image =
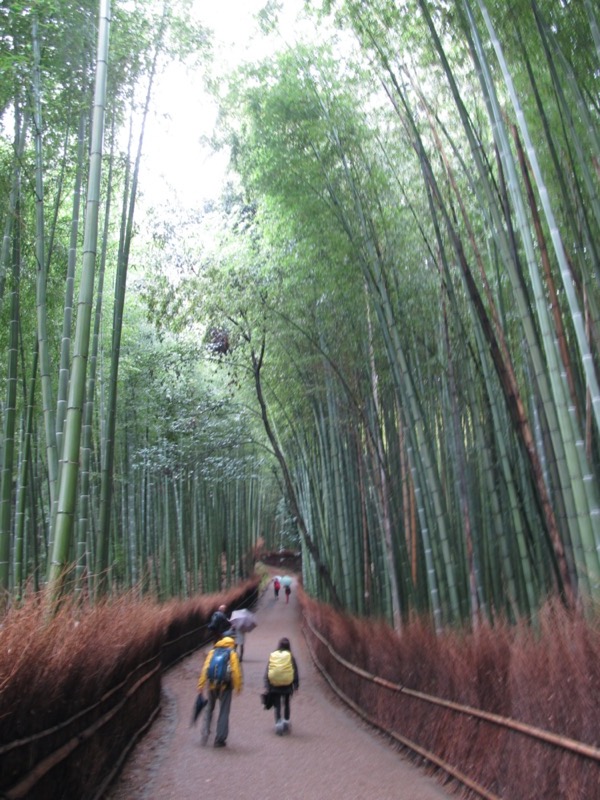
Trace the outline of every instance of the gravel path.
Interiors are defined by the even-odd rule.
[[[301,800],[367,800],[438,800],[457,796],[444,789],[434,778],[407,762],[390,744],[337,701],[313,665],[301,633],[298,607],[293,586],[289,605],[282,592],[276,601],[270,588],[257,604],[258,627],[246,637],[243,665],[244,685],[242,693],[233,697],[227,746],[221,749],[200,745],[201,719],[196,727],[190,727],[190,716],[196,693],[196,683],[205,653],[200,652],[188,657],[164,676],[162,710],[152,728],[132,753],[117,782],[107,794],[105,800],[220,800]],[[260,700],[267,657],[283,635],[290,639],[300,674],[300,690],[293,696],[291,710],[292,731],[290,735],[280,737],[275,734],[272,712],[263,710]]]

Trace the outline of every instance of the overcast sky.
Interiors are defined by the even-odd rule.
[[[141,186],[145,199],[142,203],[153,204],[176,194],[181,206],[199,206],[208,198],[218,196],[223,180],[227,157],[226,153],[215,153],[199,140],[212,133],[216,119],[216,108],[211,99],[204,94],[201,78],[187,73],[181,65],[173,65],[156,86],[154,94],[154,113],[146,128]],[[215,51],[219,62],[222,58],[224,65],[231,66],[250,56],[268,52],[263,39],[260,45],[254,16],[264,5],[266,0],[203,0],[194,4],[198,20],[215,31]],[[302,0],[283,0],[288,33],[291,37],[294,29],[290,22],[301,8]]]

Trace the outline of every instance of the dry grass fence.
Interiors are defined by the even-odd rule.
[[[252,604],[257,595],[257,580],[251,580],[225,593],[159,605],[151,601],[122,598],[84,609],[68,604],[55,616],[48,620],[42,598],[32,598],[21,608],[11,610],[0,623],[0,797],[12,800],[98,799],[135,743],[150,725],[160,708],[161,672],[209,640],[207,625],[213,610],[224,602],[230,610]]]
[[[474,633],[449,632],[439,637],[424,621],[414,620],[399,637],[384,623],[351,618],[300,594],[309,645],[320,667],[343,696],[371,721],[405,746],[419,753],[418,761],[447,765],[473,785],[466,795],[521,800],[598,800],[600,793],[600,717],[600,631],[596,620],[567,614],[562,607],[550,602],[542,612],[537,630],[524,624],[484,626]],[[34,600],[8,614],[0,625],[0,797],[14,799],[99,798],[131,748],[153,720],[160,706],[161,672],[208,640],[206,625],[214,608],[223,601],[231,609],[251,604],[257,583],[250,582],[227,593],[163,605],[123,598],[87,610],[67,606],[52,620],[45,619],[42,603]],[[496,722],[496,717],[547,732],[550,742]],[[571,741],[581,744],[582,752],[560,746]],[[424,696],[435,697],[447,705],[433,703]],[[468,709],[457,713],[454,704]]]
[[[560,604],[549,602],[540,615],[539,626],[484,625],[474,632],[449,632],[437,636],[428,624],[416,619],[398,636],[386,624],[348,617],[301,594],[307,640],[316,662],[334,689],[367,720],[386,732],[416,760],[454,775],[464,797],[502,798],[506,800],[598,800],[600,796],[600,632],[597,618],[589,619],[567,613]]]

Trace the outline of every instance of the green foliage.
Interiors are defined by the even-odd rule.
[[[119,126],[144,100],[155,53],[159,73],[172,58],[209,83],[222,106],[216,144],[230,148],[234,173],[223,197],[201,209],[153,208],[134,236],[119,374],[115,518],[135,520],[112,537],[126,576],[135,574],[129,559],[151,564],[162,591],[183,592],[197,583],[219,582],[223,557],[231,574],[265,529],[293,540],[302,524],[290,518],[290,491],[275,471],[287,464],[302,515],[346,604],[397,618],[415,608],[433,612],[437,623],[496,613],[532,613],[540,596],[552,589],[562,541],[574,586],[590,581],[599,535],[591,514],[598,491],[599,437],[585,406],[590,374],[576,346],[584,326],[564,303],[566,287],[584,310],[594,367],[598,369],[598,106],[594,83],[598,65],[586,3],[540,1],[431,3],[426,0],[314,2],[319,23],[312,42],[299,43],[225,75],[210,74],[211,39],[190,1],[163,9],[145,1],[115,6],[109,69],[111,113]],[[12,1],[0,11],[0,68],[0,111],[6,123],[11,107],[27,108],[32,65],[31,14],[40,15],[46,207],[54,206],[48,289],[49,348],[58,353],[70,228],[75,136],[81,110],[90,108],[96,6],[44,2],[31,7]],[[29,138],[24,152],[21,206],[23,352],[30,353],[35,339],[35,232],[34,161]],[[3,128],[0,141],[0,207],[4,216],[13,173],[12,134]],[[564,270],[550,245],[558,236],[547,219],[534,229],[535,211],[549,203],[569,259]],[[110,300],[103,309],[99,387],[111,357]],[[113,160],[114,208],[120,208],[127,170],[119,155]],[[277,30],[281,3],[268,3],[259,18],[271,42]],[[93,465],[104,457],[104,408],[96,406]],[[305,564],[307,586],[318,592],[321,567],[308,547]],[[526,127],[534,147],[519,164],[514,122]],[[110,224],[106,283],[111,284],[119,234]],[[525,178],[534,154],[542,176],[527,195]],[[483,13],[486,8],[502,45],[494,51]],[[517,120],[507,75],[524,111]],[[0,348],[8,326],[6,303],[1,311]],[[543,501],[544,490],[555,506],[556,525]]]

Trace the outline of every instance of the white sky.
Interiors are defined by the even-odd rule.
[[[176,195],[178,204],[185,207],[201,205],[206,199],[217,196],[223,183],[227,161],[226,152],[216,153],[200,142],[201,137],[212,135],[217,111],[210,97],[204,95],[201,78],[188,74],[182,65],[173,65],[155,86],[153,105],[155,111],[146,128],[140,186],[142,193],[141,203],[153,205],[165,201],[173,202]],[[215,53],[226,65],[233,66],[253,54],[267,53],[268,48],[263,39],[258,45],[256,21],[252,18],[265,4],[265,0],[196,0],[197,19],[215,32]],[[302,5],[302,0],[283,0],[284,10],[283,18],[290,37],[295,29],[292,22]]]

